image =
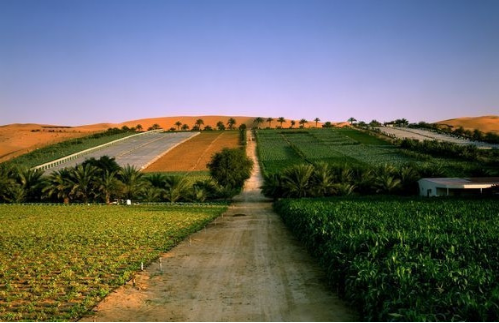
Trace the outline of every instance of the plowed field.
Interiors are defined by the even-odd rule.
[[[225,131],[223,132],[203,132],[199,135],[176,147],[145,169],[144,172],[197,171],[207,170],[206,164],[210,161],[213,154],[220,151],[224,148],[230,148],[239,147],[239,131]]]

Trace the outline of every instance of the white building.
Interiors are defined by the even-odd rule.
[[[486,178],[423,178],[418,181],[420,196],[432,197],[435,196],[450,196],[471,195],[482,194],[492,192],[492,190],[499,187],[499,177],[488,177]]]

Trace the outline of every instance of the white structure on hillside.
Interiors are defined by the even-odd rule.
[[[423,178],[418,181],[420,196],[432,197],[435,196],[450,196],[469,195],[482,194],[486,192],[492,191],[493,188],[499,188],[499,177],[489,177],[487,178]]]

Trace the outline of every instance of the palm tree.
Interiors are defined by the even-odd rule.
[[[280,127],[282,128],[282,124],[286,121],[284,117],[280,117],[276,120],[280,123]]]
[[[157,202],[161,201],[161,197],[164,192],[163,190],[156,187],[150,186],[148,186],[143,190],[141,195],[145,202]]]
[[[32,169],[23,167],[18,169],[17,174],[17,181],[25,191],[25,196],[28,201],[33,201],[40,198],[43,185],[42,177],[43,171],[39,169]]]
[[[227,126],[228,124],[230,130],[233,130],[234,125],[236,124],[236,120],[234,118],[230,118],[227,123]]]
[[[305,119],[301,119],[299,122],[301,128],[304,128],[304,125],[309,122]]]
[[[336,192],[336,194],[342,196],[349,195],[353,193],[355,189],[355,185],[347,183],[336,183],[334,186],[334,188]]]
[[[62,199],[64,204],[69,204],[70,200],[72,196],[72,189],[74,185],[71,178],[72,176],[73,168],[66,168],[54,171],[47,178],[45,187],[42,190],[43,193],[50,198],[50,197],[54,196],[58,199]]]
[[[136,131],[140,132],[143,131],[143,126],[140,124],[139,123],[136,127]]]
[[[188,198],[190,201],[199,202],[204,202],[208,197],[208,193],[206,189],[205,189],[201,186],[197,185],[193,185],[191,189],[189,196],[188,194]]]
[[[259,129],[259,125],[264,122],[264,119],[261,117],[257,117],[256,119],[255,117],[254,123],[256,123],[258,129]]]
[[[177,127],[177,131],[180,131],[180,127],[182,126],[182,122],[181,121],[177,121],[175,124]]]
[[[282,182],[284,194],[285,197],[299,198],[308,196],[310,193],[310,189],[311,179],[314,169],[312,165],[308,164],[298,164],[300,165],[295,165],[288,168],[283,171]]]
[[[162,173],[153,173],[153,174],[146,176],[145,179],[147,181],[154,187],[164,189],[166,185],[166,175]]]
[[[415,193],[417,193],[417,180],[421,178],[420,174],[416,171],[414,167],[410,166],[404,166],[399,170],[399,174],[401,182],[402,189],[406,191],[407,193],[411,193],[411,191]]]
[[[317,129],[318,125],[319,120],[320,122],[320,117],[319,119],[318,117],[314,119],[316,125],[315,126]]]
[[[225,125],[222,121],[218,121],[216,125],[218,130],[221,131],[225,130]]]
[[[280,173],[273,173],[269,174],[265,174],[264,177],[264,183],[262,187],[261,186],[262,192],[263,195],[267,197],[272,198],[275,200],[283,196],[282,177]]]
[[[333,175],[330,166],[324,162],[320,162],[314,165],[314,171],[311,179],[314,196],[321,197],[331,195],[335,193]]]
[[[21,203],[26,201],[26,190],[18,183],[13,183],[15,184],[7,188],[7,196],[6,201],[13,203]]]
[[[295,120],[291,120],[291,124],[290,128],[292,128],[296,125],[296,121]]]
[[[113,195],[118,196],[122,188],[123,184],[118,180],[117,175],[117,171],[113,171],[105,170],[102,177],[98,178],[97,183],[97,190],[104,195],[104,200],[106,204],[110,204],[111,196]]]
[[[167,200],[173,203],[177,201],[182,198],[186,197],[189,189],[189,184],[188,180],[184,177],[180,176],[177,176],[169,176],[165,177],[166,181],[166,186],[164,191],[164,195]]]
[[[120,170],[121,168],[117,162],[116,163],[115,157],[111,157],[107,155],[104,155],[97,159],[94,157],[85,160],[82,164],[83,165],[90,164],[98,168],[97,175],[101,175],[107,170],[111,172],[116,172]]]
[[[138,195],[143,188],[145,184],[144,178],[144,174],[142,173],[136,168],[134,166],[126,165],[119,173],[119,178],[123,184],[123,192],[124,196],[128,199],[132,199],[138,196]]]
[[[15,180],[16,174],[15,176],[15,171],[13,167],[5,165],[6,164],[0,164],[0,202],[7,201],[9,197],[9,192],[10,194],[9,188],[15,185],[16,184]]]
[[[185,124],[182,125],[182,130],[185,131],[189,130],[189,125]]]
[[[204,125],[204,123],[203,119],[197,119],[195,123],[199,131],[200,129],[201,131],[201,125]]]
[[[348,120],[348,122],[350,122],[351,126],[354,122],[358,121],[353,117],[350,117]]]
[[[94,190],[94,181],[98,168],[90,164],[85,165],[79,165],[72,169],[71,176],[71,182],[72,186],[71,193],[76,197],[81,197],[84,203],[88,203],[90,196],[95,193]]]
[[[377,193],[390,193],[400,188],[401,186],[401,180],[392,176],[389,174],[382,174],[377,177],[376,177],[374,185]]]
[[[271,123],[274,119],[272,117],[268,117],[266,120],[269,124],[269,129],[271,127]]]

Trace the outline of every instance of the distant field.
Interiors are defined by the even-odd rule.
[[[449,176],[474,176],[469,170],[481,166],[470,162],[466,160],[453,157],[439,156],[433,156],[428,153],[424,154],[415,152],[395,146],[385,141],[361,131],[349,128],[334,128],[330,129],[276,130],[257,130],[257,137],[260,162],[265,173],[276,173],[291,165],[306,163],[326,162],[332,165],[342,166],[346,165],[351,166],[373,166],[392,165],[397,167],[410,164],[433,169],[441,169]]]
[[[152,164],[147,167],[143,172],[176,172],[207,171],[206,164],[210,161],[213,154],[220,151],[224,148],[232,148],[239,147],[239,131],[206,131],[176,147]]]
[[[383,133],[403,139],[406,138],[420,140],[420,141],[429,140],[445,141],[460,145],[474,145],[478,147],[487,148],[499,148],[499,144],[489,144],[489,143],[473,141],[462,138],[458,138],[454,136],[443,134],[436,133],[428,130],[411,128],[389,127],[379,127],[378,129]]]
[[[143,262],[145,266],[164,252],[170,249],[189,234],[199,230],[226,210],[227,206],[205,204],[201,205],[175,206],[163,204],[158,206],[125,206],[73,205],[69,206],[13,205],[0,205],[0,321],[70,321],[76,319],[86,312],[112,290],[130,280]]]
[[[257,131],[259,156],[265,172],[269,173],[278,172],[290,165],[309,162],[325,161],[331,164],[343,165],[348,164],[360,164],[380,165],[385,163],[398,165],[416,160],[402,154],[400,149],[391,145],[384,141],[359,131],[352,129],[335,128],[327,129],[285,130],[281,131],[271,130],[261,130]]]

